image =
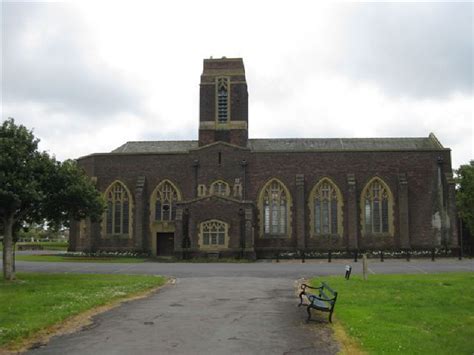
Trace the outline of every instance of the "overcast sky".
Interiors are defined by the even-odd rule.
[[[198,125],[199,84],[203,57],[244,57],[249,91],[249,132],[251,138],[308,137],[426,137],[433,131],[444,146],[452,148],[453,168],[474,158],[473,125],[473,3],[321,3],[313,1],[134,1],[120,2],[90,1],[51,3],[2,2],[2,120],[10,116],[33,130],[41,140],[41,147],[60,159],[73,158],[96,152],[108,152],[129,140],[158,140],[197,139]]]

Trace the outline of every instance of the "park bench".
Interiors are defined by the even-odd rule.
[[[307,306],[307,310],[308,316],[307,321],[311,320],[311,309],[318,310],[324,312],[329,312],[329,322],[332,322],[332,316],[337,298],[337,292],[333,290],[323,281],[320,287],[313,287],[306,284],[301,284],[300,300],[300,304],[297,306],[299,307],[303,305]],[[303,297],[305,297],[309,304],[303,304]]]

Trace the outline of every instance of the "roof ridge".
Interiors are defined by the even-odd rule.
[[[250,141],[263,140],[343,140],[341,139],[348,140],[353,140],[372,139],[376,140],[397,139],[430,139],[430,137],[414,136],[412,137],[337,137],[315,138],[306,138],[302,137],[286,138],[249,138]]]
[[[160,142],[196,142],[199,140],[142,140],[138,141],[128,141],[123,144],[130,143],[143,143]]]

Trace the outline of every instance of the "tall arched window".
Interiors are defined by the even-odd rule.
[[[217,79],[217,119],[218,123],[226,123],[228,120],[229,112],[228,108],[229,104],[229,94],[228,96],[229,88],[229,79],[224,77]]]
[[[289,221],[290,199],[289,193],[282,183],[275,179],[267,183],[261,193],[260,201],[261,207],[261,220],[263,220],[263,235],[289,235]]]
[[[230,194],[230,188],[229,184],[221,180],[219,180],[214,182],[213,182],[210,187],[211,194],[214,194],[222,196],[229,196]]]
[[[201,238],[200,243],[203,248],[222,247],[227,247],[227,241],[228,225],[224,222],[217,220],[210,220],[201,223],[200,228]]]
[[[392,234],[393,230],[392,213],[392,208],[393,200],[391,192],[387,185],[380,178],[373,178],[364,189],[361,197],[362,223],[363,234],[373,234],[388,233]]]
[[[338,188],[331,180],[324,178],[316,185],[310,195],[309,210],[310,208],[311,215],[312,235],[342,235],[342,196]]]
[[[125,186],[120,181],[116,181],[107,189],[106,194],[107,205],[105,227],[105,233],[108,235],[130,235],[131,196]]]
[[[166,180],[159,184],[152,195],[152,204],[154,201],[154,217],[155,221],[171,221],[175,220],[176,216],[176,202],[180,200],[180,195],[178,190],[172,183]]]

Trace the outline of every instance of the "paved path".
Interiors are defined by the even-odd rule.
[[[17,262],[17,271],[85,273],[161,274],[178,277],[176,284],[165,288],[145,299],[130,302],[95,317],[93,325],[76,333],[54,338],[48,345],[28,352],[34,354],[206,354],[335,354],[338,349],[324,315],[315,314],[319,322],[305,323],[305,308],[296,308],[295,280],[304,277],[333,274],[343,275],[345,263],[353,264],[355,273],[360,273],[361,263],[337,260],[330,263],[312,260],[303,264],[297,261],[276,263],[262,262],[244,264],[220,263],[197,264],[191,263],[161,263],[115,264]],[[460,271],[474,271],[474,260],[440,259],[434,262],[426,260],[401,261],[387,260],[382,263],[371,259],[368,270],[372,273],[426,273]]]
[[[309,260],[305,263],[295,261],[242,263],[163,263],[149,262],[133,264],[119,263],[90,263],[68,262],[34,262],[16,261],[16,271],[39,272],[97,273],[148,274],[158,274],[180,278],[193,277],[249,277],[282,278],[294,280],[304,277],[310,277],[326,275],[344,275],[344,265],[349,264],[353,266],[353,273],[361,273],[362,265],[361,261],[355,263],[351,260],[335,260],[331,263],[318,260]],[[433,262],[429,259],[413,259],[409,262],[402,260],[388,260],[381,262],[377,259],[369,259],[369,272],[373,274],[404,273],[428,273],[474,271],[474,259],[464,259],[460,261],[454,258],[447,259],[443,258]]]
[[[118,308],[95,317],[94,326],[74,334],[55,338],[45,347],[30,351],[31,354],[210,354],[334,354],[338,351],[337,345],[332,339],[332,331],[326,324],[325,318],[320,317],[321,323],[305,324],[305,308],[296,308],[297,302],[292,281],[283,279],[242,277],[216,277],[212,278],[192,278],[180,279],[176,285],[168,287],[148,298],[127,303]]]

